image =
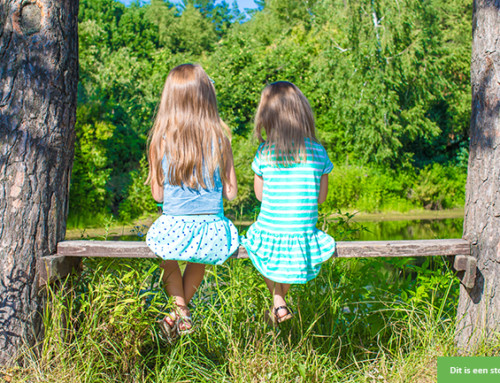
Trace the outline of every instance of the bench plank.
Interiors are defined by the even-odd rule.
[[[462,239],[437,239],[433,240],[412,240],[390,241],[355,241],[337,242],[336,257],[343,258],[376,257],[406,257],[437,256],[470,255],[470,247],[468,242]],[[143,241],[93,241],[77,240],[58,242],[57,255],[72,257],[102,257],[125,258],[156,258]],[[231,258],[249,258],[244,246],[240,246],[237,252]]]
[[[411,257],[434,256],[456,256],[455,269],[460,272],[465,271],[461,281],[468,287],[473,286],[475,282],[475,260],[471,256],[470,246],[468,242],[462,239],[438,239],[434,240],[375,241],[360,241],[338,242],[335,257],[340,258]],[[39,276],[39,287],[64,277],[70,273],[72,269],[77,268],[82,257],[125,258],[157,258],[143,241],[103,241],[78,240],[74,241],[63,241],[58,243],[56,254],[37,259],[37,269]],[[248,254],[242,245],[231,257],[237,259],[248,258]]]

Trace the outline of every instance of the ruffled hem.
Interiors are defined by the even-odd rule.
[[[321,264],[331,258],[335,251],[335,239],[318,229],[311,231],[299,233],[291,233],[271,234],[259,229],[258,224],[253,224],[248,231],[246,237],[241,237],[240,242],[246,249],[250,259],[259,272],[269,279],[280,283],[303,284],[315,278],[321,269]]]
[[[222,215],[192,215],[174,216],[162,214],[152,225],[147,234],[146,242],[155,255],[165,260],[173,260],[207,264],[219,265],[223,263],[238,249],[239,241],[237,229],[229,219]]]

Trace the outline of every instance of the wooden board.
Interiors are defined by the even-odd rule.
[[[343,258],[372,257],[404,257],[437,256],[470,255],[470,247],[467,241],[460,239],[437,239],[433,240],[384,241],[367,241],[337,242],[336,257]],[[58,243],[57,255],[72,257],[102,257],[125,258],[157,258],[154,254],[150,251],[145,242],[135,241],[82,241],[64,241]],[[249,258],[245,248],[241,246],[232,258]]]
[[[341,258],[382,257],[411,257],[434,256],[458,256],[455,265],[456,270],[463,274],[462,281],[468,287],[473,286],[475,281],[475,260],[470,257],[470,246],[467,241],[460,239],[440,239],[436,240],[384,241],[367,241],[337,242],[335,257]],[[39,276],[39,285],[42,286],[67,275],[79,264],[81,257],[126,258],[157,258],[149,249],[145,242],[135,241],[64,241],[58,243],[57,254],[37,259],[37,268]],[[245,248],[241,246],[231,257],[236,259],[249,258]]]
[[[409,257],[434,256],[470,255],[470,246],[468,242],[462,239],[436,239],[434,240],[410,240],[388,241],[363,241],[341,242],[337,242],[337,257],[344,258],[371,257]]]

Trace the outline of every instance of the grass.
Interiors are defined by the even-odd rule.
[[[83,273],[69,278],[58,288],[52,286],[47,289],[47,305],[44,316],[46,338],[38,347],[25,351],[24,367],[2,372],[5,380],[11,382],[303,382],[434,382],[436,378],[436,360],[438,356],[457,354],[453,344],[455,307],[458,283],[446,264],[424,265],[427,271],[412,264],[391,265],[385,260],[338,260],[325,264],[318,278],[305,285],[292,286],[289,301],[297,316],[277,329],[265,324],[264,313],[270,304],[270,297],[260,276],[247,260],[230,260],[223,266],[210,268],[192,303],[193,318],[197,328],[194,334],[183,337],[173,346],[165,345],[158,335],[155,320],[169,310],[171,304],[158,284],[160,272],[156,262],[149,260],[107,260],[85,259]],[[492,353],[500,348],[496,345],[483,352]]]

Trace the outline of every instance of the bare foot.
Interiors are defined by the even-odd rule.
[[[179,305],[178,307],[177,305],[178,319],[178,323],[177,327],[180,334],[188,334],[192,332],[193,326],[191,318],[191,314],[190,311],[187,306],[183,305],[183,306]]]
[[[277,307],[273,307],[272,311],[274,315],[275,322],[278,324],[290,319],[294,316],[291,310],[285,305]]]

